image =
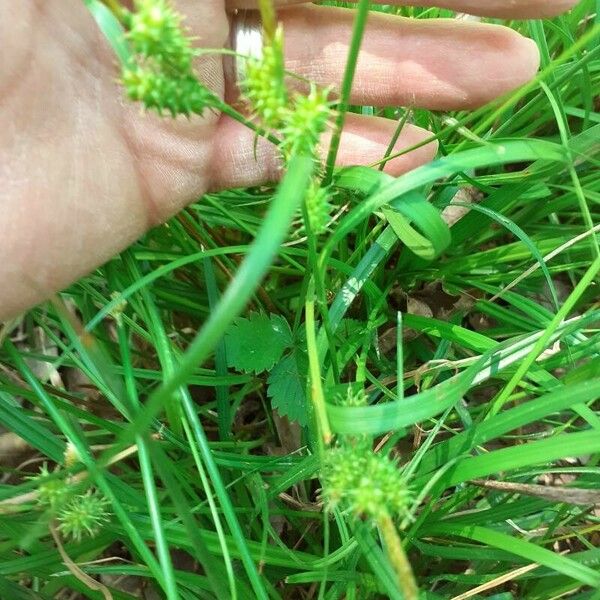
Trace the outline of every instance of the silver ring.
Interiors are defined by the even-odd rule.
[[[240,88],[240,83],[246,80],[246,65],[248,59],[261,59],[263,54],[263,30],[259,11],[253,10],[240,9],[236,11],[232,17],[230,35],[231,49],[236,53],[233,57],[232,63],[232,79],[236,88]]]

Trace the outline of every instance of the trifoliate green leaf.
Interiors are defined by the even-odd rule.
[[[271,398],[272,408],[278,411],[281,416],[285,416],[292,421],[298,422],[301,426],[305,426],[308,422],[306,393],[308,360],[306,354],[299,350],[295,350],[292,354],[285,357],[272,369],[268,379],[268,394]]]
[[[286,320],[282,316],[254,313],[248,318],[237,318],[226,334],[225,339],[228,365],[236,370],[248,373],[259,373],[271,369],[280,358],[285,350],[293,344],[292,333]]]

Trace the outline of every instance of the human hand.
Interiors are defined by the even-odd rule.
[[[81,0],[0,0],[0,37],[3,41],[0,72],[0,319],[6,318],[49,296],[119,252],[149,228],[165,220],[207,190],[257,184],[278,177],[277,152],[263,141],[254,160],[254,133],[226,117],[213,114],[174,121],[140,113],[140,108],[122,100],[115,58]],[[371,14],[356,74],[352,103],[370,105],[407,105],[444,110],[476,107],[525,83],[536,74],[539,57],[534,43],[505,27],[453,20],[408,20],[377,14]],[[286,35],[286,68],[327,86],[341,82],[353,20],[352,10],[319,7],[292,0],[284,0],[278,4],[299,4],[280,12]],[[381,159],[397,125],[382,118],[348,115],[339,155],[339,164],[368,164]],[[185,16],[190,31],[206,47],[224,47],[228,36],[227,10],[256,4],[250,0],[177,0],[176,6]],[[419,4],[435,4],[457,10],[503,17],[532,17],[553,15],[572,6],[574,0],[421,0]],[[222,96],[227,94],[222,58],[214,56],[198,60],[199,79]],[[385,170],[396,175],[429,161],[437,151],[434,143],[390,161]],[[398,140],[396,151],[428,138],[428,132],[408,125]]]

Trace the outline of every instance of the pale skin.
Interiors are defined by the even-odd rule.
[[[265,142],[259,144],[257,161],[254,157],[252,132],[232,120],[216,114],[174,121],[147,114],[122,99],[123,93],[116,81],[118,71],[114,57],[81,0],[0,0],[0,210],[0,321],[14,316],[58,291],[112,257],[153,226],[164,221],[208,190],[255,185],[281,176],[275,149]],[[370,105],[408,105],[440,110],[474,108],[521,86],[535,76],[540,61],[535,44],[507,28],[464,21],[411,21],[384,15],[370,15],[351,102]],[[353,21],[353,11],[313,6],[292,0],[283,0],[280,16],[285,28],[287,68],[322,84],[338,86],[341,80]],[[339,164],[371,164],[383,156],[397,123],[379,118],[351,116],[346,123],[338,160]],[[225,47],[230,33],[228,11],[256,4],[250,0],[179,0],[175,3],[186,19],[186,24],[204,47]],[[555,15],[573,6],[574,0],[422,0],[421,5],[435,5],[489,16],[528,18]],[[219,94],[229,96],[221,57],[214,56],[198,64],[199,78]],[[386,170],[395,176],[433,159],[437,149],[433,143],[388,162]],[[428,137],[428,132],[409,126],[401,134],[396,150],[412,146]]]

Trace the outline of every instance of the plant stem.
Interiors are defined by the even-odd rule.
[[[305,306],[305,321],[307,345],[309,364],[311,396],[318,430],[318,443],[320,452],[323,452],[323,444],[329,445],[332,439],[332,435],[328,419],[321,378],[320,364],[315,330],[314,307],[314,282],[312,279],[309,284]]]
[[[334,332],[330,324],[329,314],[324,276],[325,271],[319,261],[316,237],[312,229],[306,205],[305,201],[302,206],[303,219],[305,226],[308,248],[309,261],[311,272],[308,276],[309,280],[309,290],[313,283],[316,294],[317,303],[328,345],[332,372],[335,383],[339,383],[339,371],[334,339],[333,334]],[[319,354],[319,359],[323,365],[326,357],[324,351]]]
[[[261,16],[262,25],[264,33],[265,42],[269,44],[273,42],[277,25],[275,10],[273,4],[273,0],[259,0],[258,4]]]
[[[214,95],[211,101],[213,107],[229,117],[252,130],[259,136],[264,138],[275,145],[279,145],[280,141],[276,136],[257,125],[256,123],[246,117],[241,113],[215,95]]]
[[[412,568],[403,547],[395,526],[389,514],[386,513],[377,519],[377,524],[386,545],[388,556],[392,565],[398,576],[399,585],[406,600],[418,600],[419,594],[419,589],[415,580]]]
[[[116,17],[120,19],[122,14],[123,8],[117,0],[102,0],[102,1],[111,11]]]
[[[323,184],[328,185],[331,181],[340,143],[342,131],[350,102],[350,97],[358,60],[358,56],[364,33],[369,12],[369,0],[359,0],[356,16],[354,22],[353,32],[342,85],[340,101],[338,105],[338,114],[327,158],[326,173]]]

